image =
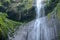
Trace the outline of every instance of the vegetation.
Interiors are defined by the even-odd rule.
[[[55,8],[59,2],[59,0],[50,0],[49,3],[46,4],[45,9],[45,14],[47,15],[53,11],[54,11]]]
[[[28,9],[32,8],[32,3],[34,2],[32,0],[25,0],[25,1],[21,0],[19,1],[19,0],[15,0],[15,1],[14,0],[0,0],[0,40],[7,40],[8,37],[8,34],[11,36],[12,36],[12,34],[13,34],[16,28],[18,28],[19,25],[21,25],[22,23],[25,23],[20,21],[16,21],[16,19],[18,19],[19,20],[20,17],[19,16],[20,16],[21,12],[24,12],[25,10],[28,10]],[[12,19],[10,19],[12,17]],[[9,32],[11,33],[9,34]],[[14,14],[16,14],[14,15]],[[17,18],[15,19],[15,18]],[[22,9],[21,9],[22,8]],[[11,16],[12,15],[12,16]],[[9,17],[10,17],[10,18]],[[14,19],[14,20],[13,20]],[[10,34],[11,34],[11,35]]]
[[[11,35],[11,33],[15,33],[14,32],[17,27],[18,26],[25,22],[28,22],[28,19],[30,21],[31,20],[35,17],[35,13],[34,8],[32,5],[33,5],[33,0],[0,0],[0,39],[2,40],[6,40],[7,37],[8,39],[8,35],[9,31]],[[49,19],[51,15],[50,15],[55,9],[56,7],[57,9],[57,16],[60,21],[60,4],[59,0],[50,0],[48,4],[48,1],[46,1],[47,4],[45,8],[46,13],[46,17],[47,15]],[[24,20],[23,22],[21,21]],[[54,2],[54,3],[53,4],[53,2]],[[59,2],[59,3],[58,4],[58,2]],[[33,17],[33,15],[34,15],[34,16]]]
[[[59,21],[60,19],[60,3],[58,3],[57,8],[57,14]]]
[[[7,14],[5,13],[0,12],[0,34],[4,35],[2,37],[2,38],[5,37],[5,39],[8,35],[8,32],[12,33],[16,30],[13,29],[18,28],[16,27],[22,23],[14,21],[13,21],[7,18]],[[0,38],[1,38],[1,37],[0,36]]]

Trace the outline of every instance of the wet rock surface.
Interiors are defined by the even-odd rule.
[[[32,21],[26,24],[20,26],[19,29],[15,32],[15,34],[14,34],[14,38],[11,38],[11,40],[34,40],[32,39],[34,33],[31,32],[33,31],[34,27],[35,20]],[[52,21],[52,20],[48,21],[47,17],[41,18],[43,19],[46,18],[45,22],[42,23],[42,25],[45,25],[48,26],[51,29],[51,28],[54,28],[54,25],[57,26],[58,29],[58,25],[57,25],[58,24],[58,22],[56,23],[56,21]],[[58,37],[57,37],[58,35],[55,36],[54,38],[52,38],[52,40],[58,40]],[[56,24],[54,24],[55,22]],[[46,23],[44,24],[44,23]],[[48,24],[48,25],[47,24]],[[54,24],[54,25],[53,24]],[[50,32],[50,31],[49,31]],[[46,36],[47,37],[47,36]],[[56,37],[56,38],[55,37]],[[43,39],[44,40],[44,39]]]

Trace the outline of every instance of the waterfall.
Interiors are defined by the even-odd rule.
[[[45,16],[45,12],[44,9],[45,5],[44,1],[46,0],[36,0],[36,5],[35,3],[36,7],[35,5],[36,9],[35,7],[36,13],[36,19],[31,22],[32,23],[27,23],[27,25],[24,25],[20,27],[19,29],[20,30],[16,32],[18,33],[14,35],[14,38],[12,38],[8,37],[12,40],[57,40],[55,38],[57,34],[57,31],[55,22],[53,18],[51,19],[53,20],[49,21],[48,20],[47,16]],[[22,27],[22,29],[20,28]],[[53,23],[53,21],[54,21],[54,22]]]
[[[44,16],[44,4],[43,0],[36,0],[36,18],[41,18],[39,17]]]
[[[36,19],[34,24],[34,28],[33,29],[30,33],[28,40],[55,40],[56,31],[55,28],[57,27],[52,26],[48,26],[51,24],[48,24],[48,20],[46,16],[45,15],[44,6],[45,8],[45,4],[44,1],[46,0],[36,0]],[[56,26],[56,25],[55,24],[55,26]],[[31,38],[30,39],[30,37],[31,37]]]

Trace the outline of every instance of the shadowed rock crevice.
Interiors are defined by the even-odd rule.
[[[52,12],[59,2],[59,0],[51,0],[51,2],[49,2],[49,5],[45,6],[45,14],[47,15]]]

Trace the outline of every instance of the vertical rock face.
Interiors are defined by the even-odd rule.
[[[22,19],[28,19],[28,18],[32,18],[32,15],[35,15],[36,12],[35,12],[35,9],[33,9],[33,2],[34,2],[34,0],[10,0],[10,1],[8,0],[7,3],[6,3],[6,1],[3,4],[4,5],[2,8],[2,9],[0,9],[1,11],[7,12],[9,18],[14,19],[14,20],[21,20],[21,17]],[[44,3],[46,3],[46,6],[45,6],[45,15],[48,15],[48,13],[52,12],[56,5],[56,6],[59,0],[44,0]],[[6,5],[8,5],[7,7]],[[4,8],[4,6],[6,7]],[[4,10],[1,10],[4,9]],[[50,1],[48,2],[48,1]],[[54,6],[52,7],[52,6]],[[28,11],[30,11],[28,12]],[[9,1],[9,2],[8,1]],[[6,5],[5,5],[6,4]],[[34,16],[33,16],[34,17]],[[25,18],[24,18],[25,17]]]
[[[9,18],[17,20],[22,20],[26,19],[27,20],[29,18],[33,19],[32,18],[35,16],[31,16],[36,14],[32,12],[35,12],[31,10],[34,10],[33,6],[32,8],[33,0],[11,0],[11,2],[12,2],[8,8],[8,10],[7,10]],[[29,20],[30,20],[31,19],[29,19]]]
[[[31,18],[32,18],[32,14],[34,14],[34,15],[36,14],[31,11],[32,9],[33,11],[32,7],[33,9],[32,4],[33,4],[33,0],[0,0],[0,3],[3,3],[1,5],[3,6],[0,6],[0,11],[3,12],[7,12],[9,18],[16,20],[21,20],[21,17],[23,20],[25,16],[25,19],[29,17],[28,16]],[[29,12],[28,13],[28,11],[29,11]],[[31,14],[31,15],[30,16],[30,14]]]

